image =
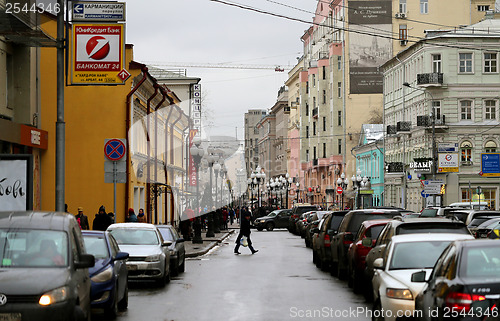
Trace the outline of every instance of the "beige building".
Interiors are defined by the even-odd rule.
[[[245,136],[245,157],[246,173],[251,173],[258,166],[259,162],[259,150],[258,146],[259,136],[259,129],[255,126],[267,115],[267,111],[262,109],[252,109],[245,113],[244,123],[245,131],[244,138]]]

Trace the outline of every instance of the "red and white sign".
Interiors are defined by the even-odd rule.
[[[190,186],[195,186],[198,184],[197,177],[197,170],[198,170],[194,161],[194,159],[191,154],[190,156],[189,163],[189,178]],[[189,133],[189,147],[192,147],[193,143],[193,140],[197,133],[197,129],[191,129]]]
[[[127,80],[131,75],[126,69],[122,69],[118,75],[119,78],[123,81]]]
[[[336,194],[342,194],[343,192],[343,190],[341,186],[337,186],[336,192],[338,193]]]
[[[124,24],[73,24],[73,42],[72,84],[118,84],[123,83],[126,78],[124,72]]]

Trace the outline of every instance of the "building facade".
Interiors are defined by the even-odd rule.
[[[246,172],[251,173],[258,166],[259,162],[259,150],[258,143],[260,135],[257,126],[261,119],[267,115],[267,111],[263,109],[252,109],[245,113],[244,119],[245,135],[244,133],[245,145],[245,158]]]

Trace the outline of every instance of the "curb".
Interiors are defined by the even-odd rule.
[[[234,230],[231,230],[228,232],[223,236],[221,238],[214,241],[210,241],[210,244],[202,249],[198,251],[195,251],[190,253],[186,253],[185,256],[186,258],[190,258],[199,256],[203,255],[207,253],[217,245],[222,242],[232,234],[234,233]]]

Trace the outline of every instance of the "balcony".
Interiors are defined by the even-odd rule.
[[[437,86],[439,87],[443,85],[443,73],[426,73],[424,74],[417,74],[417,85],[422,87],[426,87]]]
[[[313,118],[317,118],[316,119],[318,118],[319,109],[318,111],[319,108],[317,107],[312,110],[312,114]]]
[[[417,126],[427,127],[427,126],[431,125],[430,117],[426,115],[419,115],[421,116],[417,116]]]
[[[436,119],[435,121],[435,125],[438,126],[442,126],[446,125],[445,120],[445,115],[441,115],[441,117]]]
[[[394,125],[388,125],[387,128],[387,135],[393,135],[397,134],[396,126]]]
[[[388,163],[386,166],[386,171],[389,173],[399,173],[404,172],[404,164],[401,162],[391,162],[393,163]]]
[[[399,121],[401,122],[397,122],[396,128],[396,132],[409,132],[411,129],[411,122],[409,121]]]
[[[290,114],[291,108],[290,106],[285,106],[284,109],[284,113],[286,114]]]

